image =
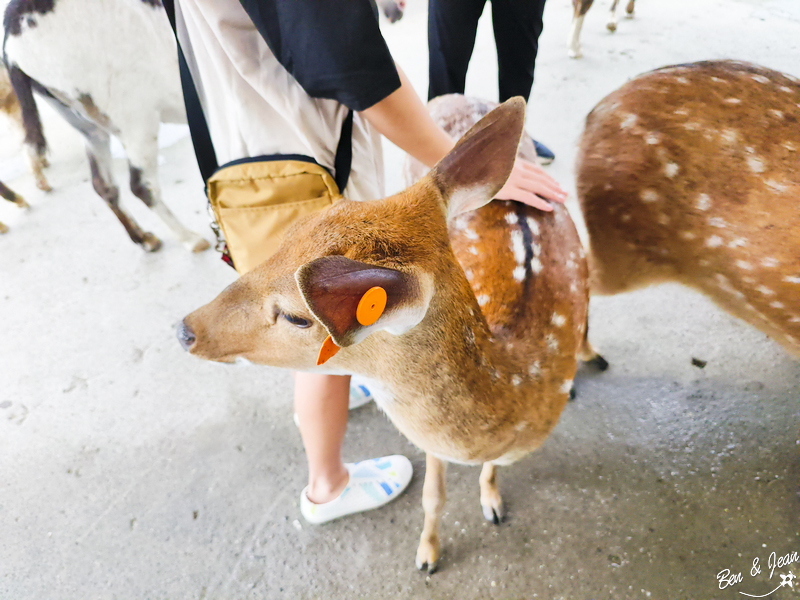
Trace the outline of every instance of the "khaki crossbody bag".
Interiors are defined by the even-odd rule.
[[[311,157],[300,155],[270,155],[235,160],[219,167],[200,101],[183,54],[179,46],[178,51],[181,80],[192,141],[214,221],[212,226],[217,238],[217,249],[222,252],[222,259],[243,275],[273,255],[283,240],[285,231],[300,217],[328,208],[339,198],[347,183],[351,169],[353,112],[349,111],[344,121],[334,163],[334,176]],[[164,6],[175,31],[174,0],[163,0]]]

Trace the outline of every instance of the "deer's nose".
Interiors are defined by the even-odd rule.
[[[177,329],[176,335],[183,349],[188,351],[194,344],[196,340],[195,334],[187,324],[183,320],[179,325]]]

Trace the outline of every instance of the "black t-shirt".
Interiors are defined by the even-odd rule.
[[[353,110],[360,111],[370,107],[400,88],[400,80],[393,59],[381,34],[374,4],[368,0],[240,0],[241,4],[277,59],[298,82],[311,97],[333,99]]]

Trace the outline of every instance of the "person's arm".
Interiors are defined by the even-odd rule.
[[[398,65],[397,69],[401,83],[401,87],[383,99],[360,113],[365,118],[382,134],[401,149],[430,168],[446,155],[456,142],[434,122],[404,73]],[[545,211],[553,210],[547,200],[562,202],[566,199],[566,194],[557,183],[538,166],[518,157],[509,179],[496,197],[500,199],[515,200]]]

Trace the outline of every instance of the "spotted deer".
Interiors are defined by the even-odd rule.
[[[577,161],[577,189],[591,243],[591,288],[594,293],[611,294],[673,280],[699,290],[724,309],[771,336],[795,356],[800,356],[800,81],[794,77],[750,64],[730,61],[709,61],[663,68],[637,77],[605,98],[588,114]]]
[[[572,0],[573,10],[573,19],[571,25],[567,43],[568,49],[568,54],[570,58],[578,58],[582,57],[582,52],[580,42],[580,35],[582,28],[584,19],[586,14],[593,4],[594,0]],[[606,25],[607,29],[612,33],[616,31],[618,22],[617,19],[616,10],[619,0],[612,0],[609,19]],[[627,18],[633,18],[635,5],[635,0],[628,0],[625,11]]]
[[[481,465],[480,500],[484,516],[497,524],[504,514],[496,479],[496,466],[513,463],[541,445],[555,426],[569,396],[585,332],[588,299],[587,266],[575,227],[562,205],[548,214],[514,202],[489,202],[504,183],[513,167],[524,120],[524,102],[518,97],[503,104],[475,124],[433,170],[408,189],[386,199],[367,202],[339,201],[326,211],[298,220],[275,255],[235,282],[210,303],[187,316],[177,331],[182,345],[197,357],[231,363],[239,356],[260,364],[334,374],[358,374],[368,379],[377,402],[404,435],[427,453],[423,491],[424,525],[416,558],[417,567],[433,573],[440,558],[439,521],[445,500],[445,462]],[[366,306],[380,316],[358,316],[375,287],[385,290],[384,306]],[[534,158],[533,146],[527,139],[522,152]]]

